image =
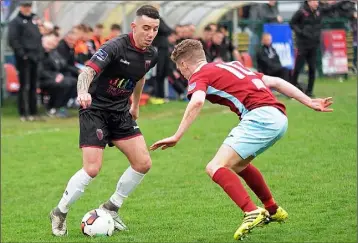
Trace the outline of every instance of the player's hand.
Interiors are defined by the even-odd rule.
[[[320,98],[312,99],[310,105],[309,103],[309,107],[317,111],[322,112],[331,112],[334,110],[330,108],[328,108],[332,103],[333,105],[332,97],[327,97],[329,98],[323,98],[325,99]]]
[[[91,95],[87,92],[85,93],[79,93],[77,99],[77,100],[81,107],[85,109],[88,108],[91,104],[92,100]]]
[[[133,120],[137,120],[139,117],[139,107],[135,107],[131,106],[130,111],[129,111],[132,116]]]
[[[155,150],[159,148],[161,148],[163,150],[167,149],[167,148],[175,146],[179,140],[180,139],[175,136],[171,136],[171,137],[166,138],[156,142],[154,144],[150,146],[150,150],[154,151]]]

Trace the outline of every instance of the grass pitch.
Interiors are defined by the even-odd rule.
[[[21,123],[18,119],[14,104],[6,104],[2,110],[1,211],[1,242],[234,242],[233,233],[241,222],[243,214],[218,186],[211,181],[204,171],[205,165],[213,156],[229,132],[238,122],[238,118],[224,107],[206,104],[202,113],[189,131],[175,148],[164,151],[151,152],[153,167],[140,186],[124,203],[121,214],[131,231],[118,233],[108,238],[91,239],[81,235],[80,222],[84,214],[109,198],[114,191],[118,178],[128,165],[124,156],[115,149],[106,149],[101,173],[90,185],[83,196],[72,208],[68,216],[69,237],[57,239],[51,235],[48,213],[58,202],[70,177],[81,167],[81,154],[78,148],[78,117],[65,120],[53,119],[43,123]],[[288,108],[289,128],[284,138],[254,161],[254,165],[261,170],[269,185],[277,202],[289,212],[289,221],[284,224],[273,224],[254,230],[245,241],[252,242],[356,242],[357,236],[357,166],[356,162],[357,134],[357,82],[352,79],[343,83],[331,79],[319,81],[315,88],[317,96],[334,96],[334,113],[317,113],[292,100],[282,99]],[[175,133],[187,103],[173,102],[160,106],[146,106],[141,109],[139,124],[148,144]],[[255,202],[259,203],[255,196],[251,193]]]

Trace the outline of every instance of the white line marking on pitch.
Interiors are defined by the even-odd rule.
[[[58,128],[51,128],[49,129],[39,129],[26,131],[25,133],[9,134],[7,134],[1,135],[1,138],[19,137],[21,137],[31,135],[45,133],[59,132],[62,129]]]

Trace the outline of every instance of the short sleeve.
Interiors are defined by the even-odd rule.
[[[98,49],[97,51],[87,63],[86,66],[88,66],[95,70],[97,74],[99,73],[115,59],[116,59],[119,51],[117,46],[112,42],[107,42]]]
[[[192,94],[195,92],[200,90],[205,92],[206,94],[209,84],[209,80],[201,75],[197,75],[190,80],[188,84],[188,91],[187,95],[188,99],[190,99]]]
[[[263,78],[264,74],[260,72],[254,72],[261,80]]]

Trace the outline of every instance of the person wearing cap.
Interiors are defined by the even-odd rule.
[[[31,1],[21,1],[18,15],[9,23],[8,30],[8,40],[9,46],[13,49],[16,62],[16,67],[19,73],[20,87],[18,95],[18,110],[21,121],[33,121],[38,118],[37,103],[37,93],[36,93],[38,74],[38,63],[40,60],[43,52],[42,45],[42,36],[37,25],[36,16],[32,11],[32,5]]]

